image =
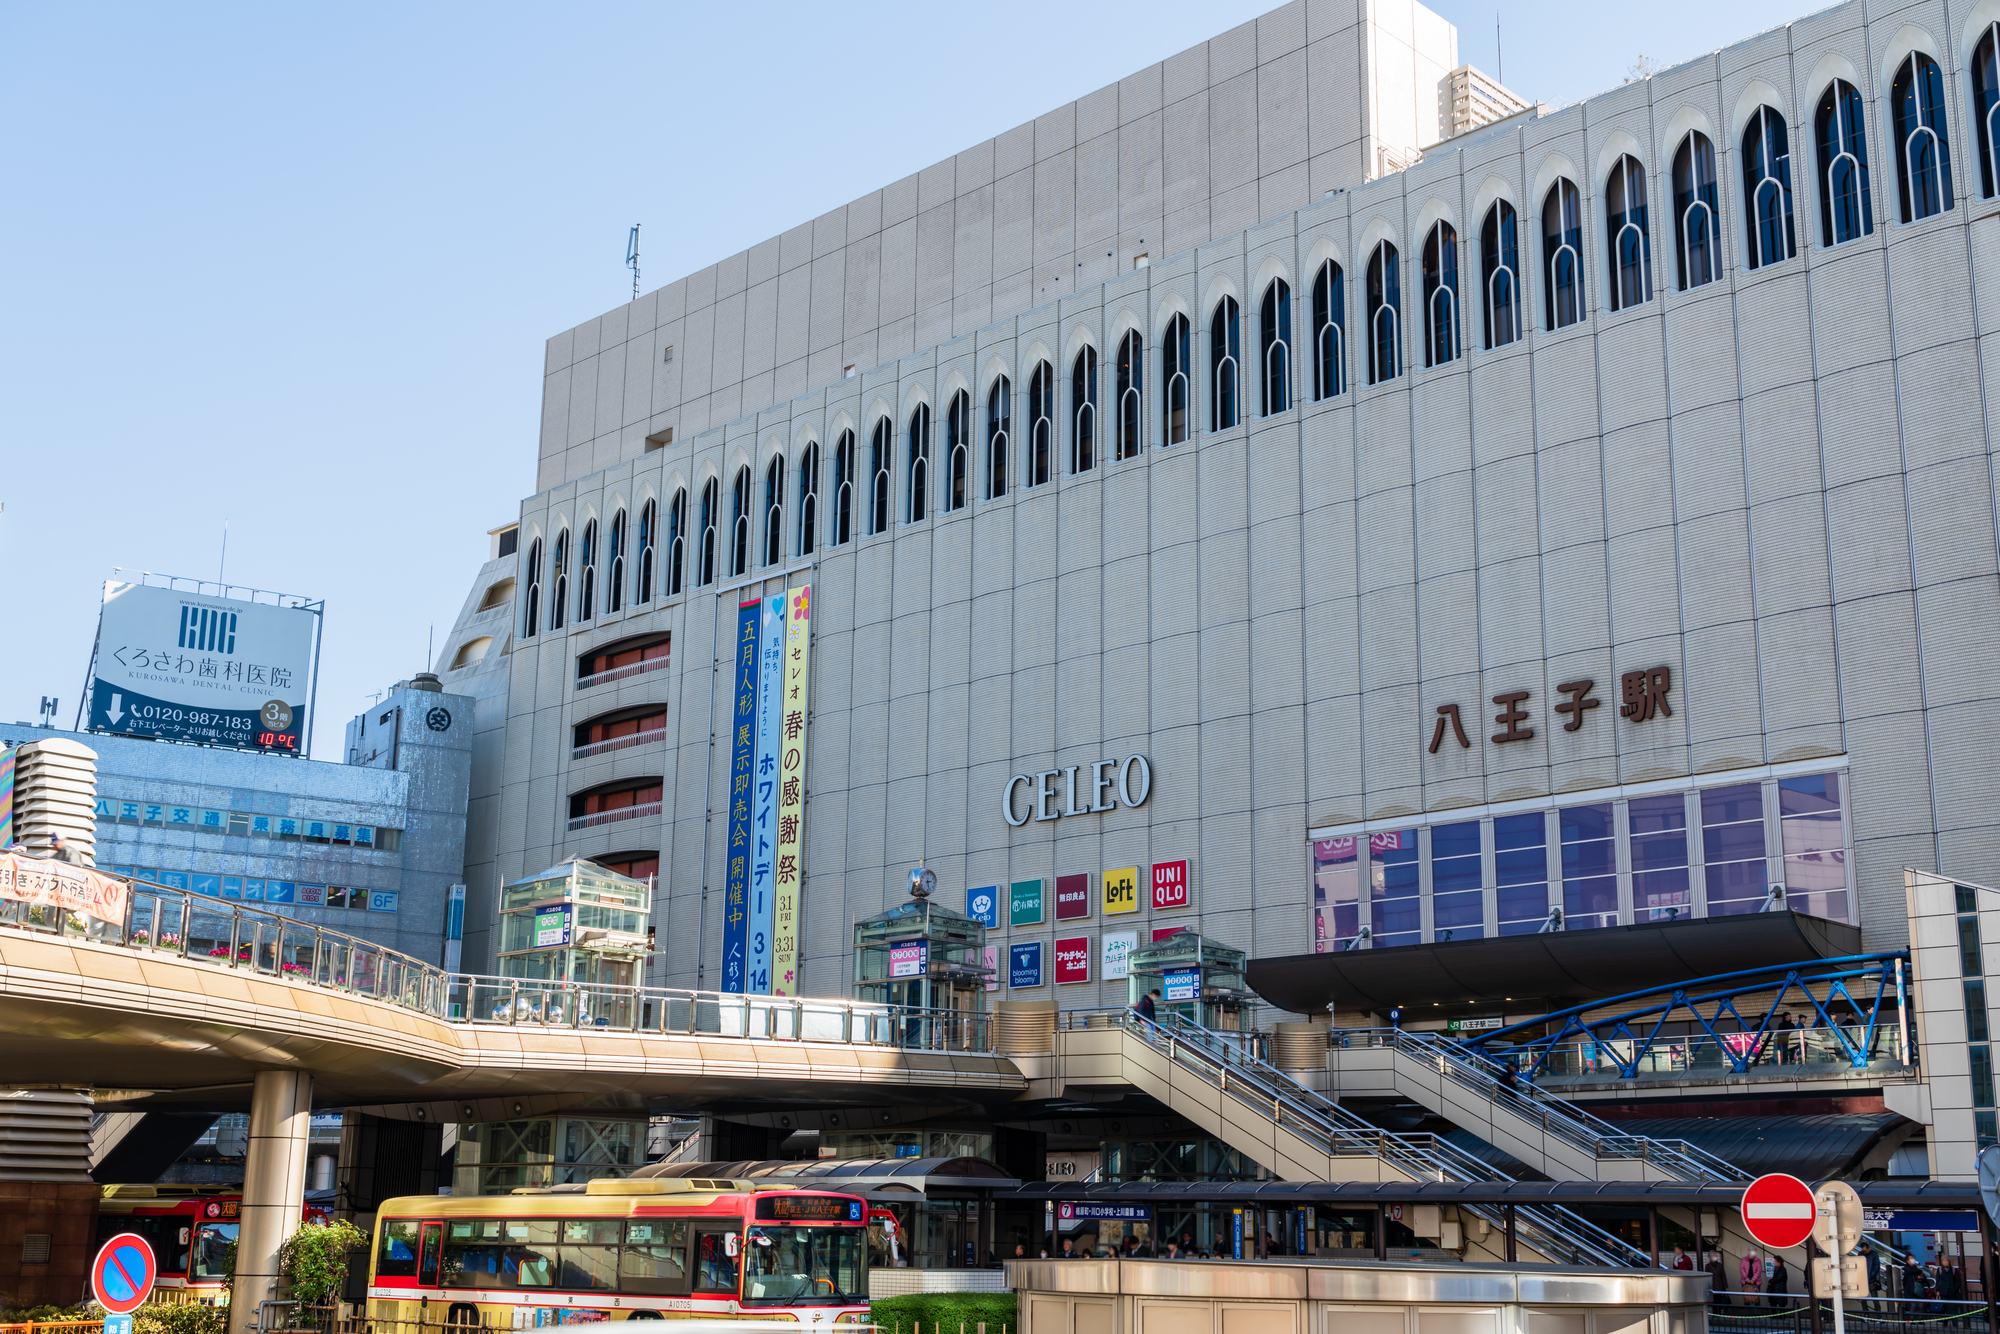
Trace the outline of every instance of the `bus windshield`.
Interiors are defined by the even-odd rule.
[[[863,1254],[866,1229],[852,1226],[755,1226],[748,1229],[743,1286],[744,1303],[765,1305],[848,1304],[867,1301]]]
[[[234,1223],[208,1223],[201,1225],[196,1235],[193,1250],[193,1265],[189,1277],[195,1281],[228,1281],[231,1271],[231,1250],[237,1238],[239,1224]]]

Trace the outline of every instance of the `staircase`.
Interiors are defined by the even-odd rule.
[[[1216,1033],[1172,1016],[1149,1022],[1126,1009],[1063,1012],[1057,1044],[1067,1083],[1089,1082],[1092,1064],[1185,1116],[1286,1180],[1402,1179],[1447,1182],[1503,1182],[1511,1177],[1436,1136],[1385,1132],[1246,1051],[1238,1036]],[[1651,1257],[1561,1206],[1535,1205],[1515,1209],[1517,1243],[1551,1263],[1619,1267],[1648,1266]],[[1459,1204],[1460,1212],[1487,1222],[1489,1233],[1505,1234],[1506,1210],[1503,1206]],[[1492,1237],[1478,1249],[1490,1250],[1499,1237]],[[1356,1168],[1373,1161],[1373,1172]]]
[[[1653,1139],[1623,1131],[1577,1106],[1524,1083],[1504,1080],[1494,1062],[1439,1034],[1389,1029],[1342,1033],[1329,1062],[1333,1087],[1341,1096],[1398,1096],[1412,1099],[1550,1178],[1567,1180],[1719,1182],[1747,1180],[1743,1171],[1686,1141]]]

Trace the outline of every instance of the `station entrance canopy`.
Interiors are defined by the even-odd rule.
[[[1572,1004],[1748,969],[1852,956],[1862,951],[1859,927],[1782,911],[1375,949],[1357,949],[1252,960],[1246,973],[1249,986],[1278,1009],[1309,1014],[1330,1008],[1384,1013],[1393,1006],[1462,1008],[1532,1000]]]
[[[721,1178],[780,1181],[801,1188],[821,1187],[860,1195],[881,1202],[933,1197],[933,1192],[946,1192],[948,1198],[964,1198],[966,1192],[1015,1191],[1022,1183],[984,1159],[940,1158],[770,1160],[694,1163],[658,1163],[631,1173],[632,1178]]]

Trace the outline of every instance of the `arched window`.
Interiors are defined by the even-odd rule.
[[[1556,330],[1579,322],[1584,312],[1583,275],[1581,260],[1581,221],[1580,196],[1574,184],[1566,179],[1558,179],[1546,195],[1542,213],[1542,224],[1545,242],[1545,267],[1544,282],[1547,329]]]
[[[1385,240],[1377,244],[1368,263],[1366,300],[1369,326],[1369,383],[1375,384],[1397,377],[1401,372],[1399,256],[1396,247]]]
[[[1832,247],[1872,233],[1872,201],[1868,170],[1863,101],[1853,85],[1837,78],[1822,92],[1815,118],[1818,158],[1823,246]]]
[[[706,585],[715,581],[717,570],[718,529],[720,504],[719,495],[719,479],[712,477],[703,485],[700,508],[700,554],[699,585]]]
[[[1523,333],[1520,312],[1518,226],[1516,211],[1510,203],[1500,199],[1488,209],[1481,230],[1481,262],[1484,347],[1489,350],[1510,344]]]
[[[809,442],[802,453],[799,474],[799,521],[796,551],[802,556],[812,555],[816,549],[820,468],[820,450],[816,441]]]
[[[1241,359],[1240,336],[1240,310],[1234,298],[1225,296],[1215,306],[1211,321],[1211,431],[1221,431],[1235,428],[1240,423],[1240,375]]]
[[[960,389],[953,397],[947,409],[946,432],[947,470],[945,504],[946,512],[954,512],[965,507],[969,496],[969,450],[971,405],[969,394]]]
[[[1192,357],[1191,352],[1191,327],[1186,315],[1176,314],[1168,321],[1163,344],[1163,373],[1165,388],[1163,399],[1163,425],[1164,443],[1170,445],[1187,441],[1190,428]]]
[[[687,512],[688,496],[685,488],[678,488],[670,506],[668,518],[669,523],[665,591],[668,596],[679,595],[683,590],[688,529]]]
[[[920,403],[911,413],[908,425],[908,503],[907,522],[916,523],[927,517],[929,467],[931,452],[931,418],[929,405]]]
[[[886,532],[889,526],[890,476],[891,460],[893,453],[893,428],[890,418],[884,417],[877,421],[871,437],[870,475],[871,501],[869,531],[871,535]]]
[[[1991,198],[2000,193],[2000,23],[1989,24],[1976,46],[1972,62],[1973,99],[1983,197]]]
[[[1431,229],[1425,241],[1422,276],[1425,304],[1425,353],[1427,366],[1439,366],[1455,359],[1459,353],[1458,259],[1455,229],[1448,222],[1438,221]]]
[[[763,501],[765,532],[764,565],[775,565],[784,560],[784,543],[783,502],[786,484],[784,457],[780,454],[772,457],[765,472]]]
[[[524,578],[527,588],[524,604],[523,637],[532,637],[538,633],[541,592],[542,545],[540,539],[536,539],[529,545]]]
[[[1751,270],[1792,258],[1796,251],[1787,125],[1783,117],[1770,106],[1760,106],[1750,119],[1743,134],[1742,148],[1749,247],[1748,266]]]
[[[1003,375],[995,381],[989,392],[988,413],[988,499],[997,499],[1007,494],[1011,438],[1011,384]]]
[[[834,511],[831,536],[831,545],[843,545],[853,540],[853,519],[856,478],[855,473],[855,459],[856,445],[854,433],[850,430],[843,430],[837,441],[833,465],[832,485],[834,496]]]
[[[635,603],[643,605],[652,601],[654,591],[658,522],[656,501],[648,500],[642,507],[639,524],[637,555],[637,587],[635,593]],[[677,549],[685,525],[677,513],[674,518],[673,540]],[[668,593],[679,592],[678,576],[670,574]],[[676,508],[684,506],[685,492],[679,491],[675,501]]]
[[[751,546],[753,498],[751,472],[747,465],[739,468],[732,483],[731,528],[731,544],[729,556],[729,572],[732,577],[747,574],[749,567]]]
[[[1052,366],[1045,361],[1037,364],[1032,374],[1028,392],[1028,412],[1030,419],[1030,435],[1026,485],[1032,488],[1049,482],[1053,445],[1053,417],[1055,409],[1055,389]]]
[[[1340,265],[1328,259],[1321,265],[1315,277],[1312,295],[1312,318],[1314,334],[1314,397],[1316,401],[1331,398],[1344,391],[1346,372],[1345,362],[1344,275]]]
[[[1685,291],[1709,284],[1721,276],[1719,215],[1714,150],[1708,137],[1693,130],[1683,140],[1674,158],[1673,175],[1676,253],[1679,290]]]
[[[622,610],[624,586],[624,553],[626,522],[626,512],[621,508],[615,513],[610,527],[607,551],[607,581],[605,591],[606,613],[615,613]]]
[[[1651,300],[1652,293],[1645,171],[1639,162],[1630,155],[1622,155],[1606,181],[1605,202],[1608,243],[1612,277],[1611,308],[1616,312]]]
[[[1954,207],[1942,73],[1936,61],[1921,52],[1912,52],[1899,67],[1892,82],[1891,101],[1895,131],[1902,221],[1907,223],[1935,216]]]
[[[1070,464],[1070,473],[1075,474],[1093,469],[1095,461],[1095,431],[1097,415],[1097,395],[1098,363],[1095,348],[1084,346],[1073,361],[1072,386],[1073,425]]]
[[[578,618],[580,622],[592,619],[595,613],[596,574],[598,525],[595,519],[591,519],[584,525],[580,552]]]
[[[558,532],[553,548],[552,575],[552,596],[550,602],[550,630],[556,630],[565,627],[569,591],[568,574],[570,539],[568,530],[564,529]]]
[[[1143,341],[1138,329],[1130,329],[1119,342],[1116,365],[1117,417],[1117,457],[1122,460],[1138,456],[1142,451],[1143,406],[1142,399]]]
[[[1291,406],[1289,335],[1291,321],[1289,285],[1282,280],[1274,280],[1266,287],[1260,310],[1260,361],[1264,416],[1268,416],[1287,411]]]

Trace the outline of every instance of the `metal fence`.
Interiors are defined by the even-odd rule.
[[[235,972],[249,972],[380,1001],[448,1023],[620,1031],[629,1033],[750,1038],[964,1052],[991,1051],[990,1017],[951,1009],[921,1009],[832,997],[797,998],[640,986],[618,986],[453,973],[373,942],[257,908],[134,880],[123,922],[98,921],[50,907],[0,901],[0,926],[138,951],[153,951]]]

